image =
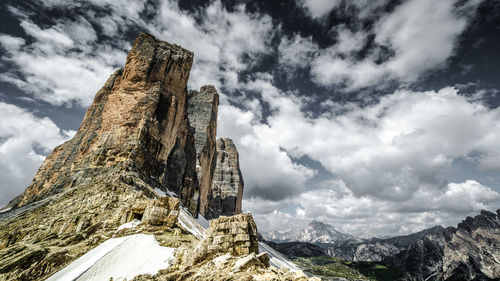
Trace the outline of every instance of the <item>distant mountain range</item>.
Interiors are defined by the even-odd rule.
[[[336,231],[331,225],[315,221],[311,222],[304,230],[297,231],[296,242],[273,243],[268,243],[289,258],[306,257],[304,258],[319,257],[327,255],[347,261],[368,262],[379,262],[405,274],[397,280],[414,281],[439,281],[443,280],[454,281],[487,281],[500,280],[500,209],[494,213],[484,210],[478,215],[474,217],[468,217],[460,223],[456,228],[437,226],[409,235],[386,238],[380,238],[362,239]],[[293,239],[282,232],[280,238]]]
[[[397,254],[425,235],[438,233],[445,229],[441,226],[437,226],[415,233],[403,236],[398,236],[386,238],[374,238],[364,239],[348,234],[337,231],[332,225],[317,221],[312,221],[307,227],[301,230],[296,230],[274,231],[264,234],[265,239],[276,243],[295,242],[300,242],[311,243],[322,248],[328,255],[350,261],[380,261],[387,257]],[[294,252],[295,256],[300,255],[297,251],[302,248],[310,250],[311,246],[300,245],[300,243],[287,243],[288,246],[294,248],[294,250],[287,250]],[[303,256],[308,256],[308,253],[304,253]],[[278,245],[279,248],[285,248]]]
[[[311,243],[334,244],[343,244],[347,242],[361,242],[365,240],[354,236],[337,231],[332,225],[313,220],[307,227],[301,230],[299,229],[291,229],[279,231],[272,231],[268,232],[263,235],[266,240],[279,243],[288,242],[307,242]]]

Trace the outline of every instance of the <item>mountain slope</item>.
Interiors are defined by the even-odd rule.
[[[404,251],[385,261],[398,267],[407,273],[404,280],[482,280],[500,280],[500,210],[495,213],[484,211],[474,217],[468,217],[455,228],[451,227],[442,232],[426,235],[413,243]]]
[[[200,187],[198,171],[206,189],[213,169],[215,142],[214,118],[217,102],[197,103],[208,105],[195,127],[191,127],[188,116],[197,112],[189,109],[189,96],[186,87],[194,54],[179,46],[158,40],[147,34],[139,34],[127,58],[124,69],[116,71],[97,94],[74,138],[55,148],[43,163],[32,182],[22,195],[11,201],[8,208],[0,213],[0,280],[43,280],[52,275],[57,279],[65,275],[68,280],[83,279],[108,280],[112,277],[142,280],[162,279],[164,273],[177,280],[217,280],[227,274],[249,279],[249,272],[264,279],[308,280],[303,276],[270,267],[268,254],[258,254],[257,230],[250,213],[212,220],[207,231],[200,224],[208,223],[198,215],[200,203]],[[222,179],[233,179],[232,175],[224,175],[225,171],[232,173],[239,172],[238,157],[231,157],[232,170],[219,167]],[[235,202],[241,202],[242,179],[240,172],[241,189],[238,184],[230,186],[226,193],[236,194]],[[235,204],[224,209],[225,214],[232,215],[242,210]],[[215,88],[209,87],[211,96],[215,97]],[[196,134],[197,130],[208,131],[204,134]]]

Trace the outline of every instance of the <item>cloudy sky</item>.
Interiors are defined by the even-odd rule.
[[[188,87],[197,88],[205,84],[214,84],[222,95],[219,110],[218,137],[232,137],[237,144],[245,183],[243,208],[254,213],[261,231],[304,227],[312,218],[333,224],[338,230],[363,236],[404,234],[439,224],[448,226],[483,209],[500,209],[500,52],[500,1],[424,0],[391,1],[387,0],[191,1],[155,0],[86,1],[64,0],[12,1],[2,1],[0,14],[0,207],[25,189],[46,155],[57,145],[73,135],[98,89],[115,69],[122,67],[132,42],[139,32],[148,32],[160,39],[179,44],[196,54]]]

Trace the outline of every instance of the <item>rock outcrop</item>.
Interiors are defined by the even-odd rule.
[[[217,139],[216,154],[216,165],[211,188],[208,197],[208,204],[206,212],[206,218],[209,219],[216,218],[220,216],[227,216],[241,213],[241,208],[243,192],[243,180],[239,165],[239,156],[236,147],[231,139],[227,138]]]
[[[271,267],[268,253],[259,253],[256,225],[251,214],[240,214],[230,217],[223,216],[210,221],[210,226],[207,232],[207,237],[197,246],[180,247],[176,250],[174,263],[167,269],[153,276],[149,275],[136,276],[135,281],[150,280],[235,280],[291,280],[300,281],[311,280],[319,281],[319,278],[309,278],[300,271],[294,272]]]
[[[216,144],[217,122],[217,114],[219,102],[219,97],[217,91],[213,85],[202,86],[199,91],[194,90],[190,90],[188,94],[188,115],[191,126],[195,129],[194,137],[196,153],[196,166],[197,176],[199,180],[200,188],[200,215],[206,216],[208,205],[208,196],[211,188],[214,171],[216,164]]]
[[[99,173],[109,175],[116,171],[129,171],[128,181],[141,180],[151,187],[163,190],[171,190],[179,195],[183,204],[195,215],[198,210],[199,187],[196,171],[196,155],[193,133],[190,127],[187,115],[187,83],[193,59],[193,53],[178,46],[157,40],[151,35],[141,34],[135,41],[129,54],[124,69],[116,71],[97,94],[74,138],[54,149],[44,162],[30,185],[22,195],[11,202],[8,207],[19,207],[52,195],[68,188],[92,181]]]
[[[404,280],[428,280],[432,281],[443,280],[500,280],[500,209],[495,213],[481,210],[481,214],[475,217],[468,217],[455,228],[450,227],[442,232],[426,235],[413,243],[404,251],[392,258],[388,258],[386,262],[398,267],[406,273]]]

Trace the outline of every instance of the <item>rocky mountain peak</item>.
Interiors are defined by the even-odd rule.
[[[319,221],[313,220],[309,224],[306,228],[302,230],[298,236],[297,240],[302,242],[319,243],[333,243],[344,242],[352,240],[358,240],[354,236],[347,234],[342,233],[336,230],[332,225],[324,223]]]
[[[482,210],[478,216],[472,217],[468,216],[465,220],[458,224],[458,229],[464,229],[468,231],[472,231],[478,228],[500,228],[500,209],[498,209],[496,214],[492,212],[486,210]]]
[[[186,110],[187,96],[186,87],[193,59],[193,53],[178,46],[157,40],[152,35],[142,34],[137,37],[128,56],[124,69],[115,72],[97,94],[92,104],[89,108],[79,129],[73,139],[55,148],[41,166],[33,181],[23,194],[10,203],[11,207],[22,206],[60,192],[68,188],[90,181],[98,175],[109,175],[123,171],[131,171],[128,176],[164,191],[170,190],[180,195],[183,205],[188,206],[193,215],[197,213],[198,205],[199,189],[196,171],[194,140],[191,134]],[[121,172],[121,178],[128,177]]]
[[[500,238],[500,209],[495,213],[483,210],[480,214],[474,217],[468,217],[455,228],[449,227],[440,232],[426,234],[414,242],[405,250],[393,257],[385,261],[391,263],[406,272],[404,280],[498,280],[500,276],[500,248],[498,242]]]
[[[315,220],[313,220],[309,223],[308,227],[316,229],[326,229],[335,230],[333,225],[323,223],[323,222]]]

